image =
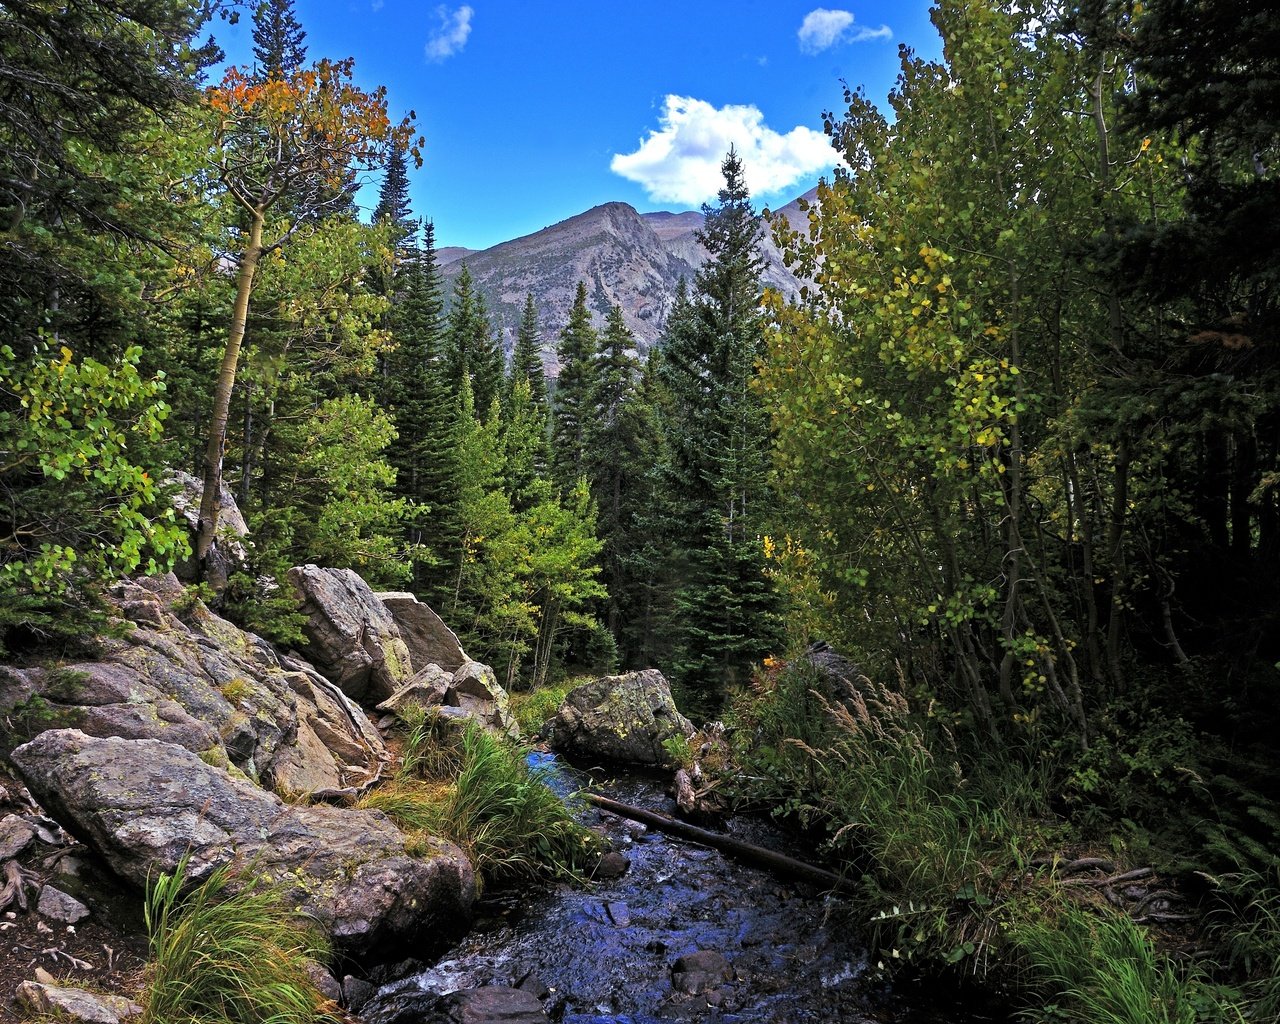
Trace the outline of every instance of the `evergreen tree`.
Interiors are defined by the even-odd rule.
[[[532,293],[528,293],[513,351],[509,376],[508,394],[520,379],[527,380],[530,386],[531,400],[545,410],[547,406],[547,389],[545,372],[541,356],[541,345],[537,310]]]
[[[306,59],[305,33],[295,16],[293,0],[262,0],[253,11],[253,54],[260,74],[265,78],[286,79],[302,67]]]
[[[395,418],[398,435],[387,455],[397,470],[397,493],[415,503],[419,511],[410,526],[409,541],[426,549],[426,557],[415,564],[414,591],[436,608],[449,590],[441,568],[457,547],[458,537],[454,492],[457,456],[453,426],[454,400],[445,375],[443,352],[442,298],[434,243],[434,226],[429,220],[423,228],[421,249],[415,248],[400,273],[399,299],[389,319],[394,348],[387,359],[383,398]]]
[[[676,679],[704,710],[713,710],[724,686],[745,681],[751,667],[772,649],[777,631],[773,594],[764,573],[762,498],[766,491],[768,423],[750,386],[763,345],[760,297],[759,221],[751,207],[741,162],[732,149],[721,166],[725,181],[716,207],[704,206],[705,227],[698,237],[711,256],[696,278],[696,297],[673,312],[663,346],[663,373],[671,404],[667,421],[670,487],[678,530],[673,532],[670,554],[678,585],[675,603]]]
[[[634,337],[624,321],[620,306],[614,305],[610,310],[597,355],[597,384],[588,446],[587,467],[591,490],[598,509],[598,531],[603,544],[603,581],[611,596],[605,616],[606,625],[616,635],[621,617],[620,595],[628,590],[623,570],[628,550],[640,540],[634,536],[629,505],[630,495],[645,467],[639,459],[639,441],[644,421],[636,415],[636,391],[640,365],[634,354]]]
[[[561,490],[568,491],[586,470],[586,457],[595,391],[597,333],[592,326],[585,284],[579,281],[568,324],[561,332],[557,349],[560,366],[552,402],[553,477]]]
[[[397,142],[389,150],[378,202],[373,214],[374,223],[388,225],[392,233],[392,243],[394,248],[393,271],[407,258],[416,245],[417,223],[413,220],[409,197],[409,185],[405,147]]]
[[[490,324],[483,296],[476,291],[470,271],[464,264],[454,284],[453,296],[448,315],[446,334],[446,376],[455,394],[459,394],[464,377],[470,382],[474,407],[478,414],[486,414],[490,404],[501,395],[503,380],[503,366],[502,353]]]

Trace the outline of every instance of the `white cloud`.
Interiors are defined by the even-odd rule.
[[[754,196],[775,193],[816,174],[830,170],[840,159],[823,133],[800,125],[783,135],[764,124],[762,111],[752,105],[729,105],[719,108],[695,98],[667,95],[658,129],[652,130],[633,153],[614,155],[610,165],[614,173],[642,185],[651,200],[692,206],[714,199],[723,183],[719,165],[732,145],[743,161],[747,185]]]
[[[471,21],[474,11],[469,5],[463,5],[455,10],[450,10],[443,4],[435,8],[440,27],[430,36],[425,48],[426,58],[432,62],[441,62],[458,53],[464,48],[471,32]]]
[[[817,8],[806,15],[797,33],[801,52],[813,55],[820,53],[839,43],[851,43],[892,37],[892,31],[886,24],[876,28],[855,25],[854,15],[848,11],[836,9]]]

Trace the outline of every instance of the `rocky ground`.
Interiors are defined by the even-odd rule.
[[[20,783],[0,767],[0,850],[6,885],[3,897],[8,904],[0,914],[0,1023],[22,1020],[14,999],[20,985],[32,981],[126,995],[136,999],[142,989],[146,944],[141,902],[136,892],[120,884],[94,855],[37,811]]]

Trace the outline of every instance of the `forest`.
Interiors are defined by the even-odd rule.
[[[903,47],[899,82],[887,102],[851,87],[823,122],[844,167],[820,187],[801,232],[754,209],[738,154],[726,153],[719,201],[704,208],[706,263],[673,299],[660,342],[642,363],[620,309],[594,315],[582,282],[568,323],[548,326],[530,297],[509,355],[466,271],[445,294],[429,212],[410,209],[409,181],[423,161],[413,116],[396,121],[385,90],[360,88],[352,60],[312,59],[290,0],[254,6],[254,64],[221,72],[199,0],[0,0],[0,654],[13,663],[72,648],[105,622],[100,595],[114,579],[194,565],[199,594],[244,628],[285,645],[301,635],[283,572],[304,562],[356,570],[378,589],[410,591],[437,611],[513,692],[549,690],[580,674],[659,666],[689,717],[729,724],[722,793],[802,829],[832,866],[861,876],[857,927],[891,969],[999,992],[1037,1021],[1274,1021],[1280,1018],[1280,208],[1280,11],[1262,0],[939,0],[932,11],[944,57],[925,61]],[[1130,915],[1054,871],[1084,858],[1157,868],[1172,892]],[[862,689],[848,705],[825,693],[804,652],[818,642],[856,661]],[[234,496],[250,527],[251,563],[224,574],[215,558],[223,493]],[[758,239],[773,230],[804,290],[793,304],[760,287]],[[171,504],[179,473],[204,481],[198,533],[191,538]],[[377,210],[362,218],[353,195],[364,175],[381,181]]]

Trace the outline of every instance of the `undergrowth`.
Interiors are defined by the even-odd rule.
[[[394,783],[369,793],[360,806],[383,810],[410,836],[410,845],[428,834],[445,836],[467,852],[481,877],[488,882],[502,883],[526,879],[584,877],[600,855],[599,839],[576,821],[571,808],[530,771],[526,749],[505,741],[472,722],[459,732],[454,724],[435,720],[428,710],[410,713],[401,768]]]
[[[1200,825],[1204,839],[1248,869],[1218,878],[1209,935],[1219,960],[1179,963],[1160,951],[1152,933],[1108,907],[1080,905],[1041,866],[1043,854],[1080,840],[1080,826],[1052,813],[1056,786],[1079,784],[1081,765],[1058,766],[1032,751],[1003,750],[999,758],[959,747],[932,708],[914,709],[900,692],[872,683],[840,700],[810,665],[771,668],[733,710],[735,769],[725,780],[739,805],[764,806],[808,830],[841,870],[860,877],[863,896],[851,914],[885,971],[907,962],[928,973],[972,978],[985,988],[1009,993],[1033,1021],[1089,1024],[1226,1024],[1280,1019],[1280,859],[1260,870],[1261,848],[1229,848],[1208,822]]]
[[[511,709],[523,735],[536,735],[547,721],[555,715],[568,693],[583,681],[580,679],[571,679],[561,683],[543,686],[530,691],[511,693]]]
[[[318,990],[307,971],[311,962],[328,960],[330,949],[318,926],[289,907],[278,888],[235,873],[230,865],[221,866],[195,887],[185,892],[188,860],[184,857],[172,874],[164,873],[148,885],[144,907],[150,950],[142,1024],[305,1024],[333,1018],[334,1008]],[[233,892],[232,881],[244,883]]]

